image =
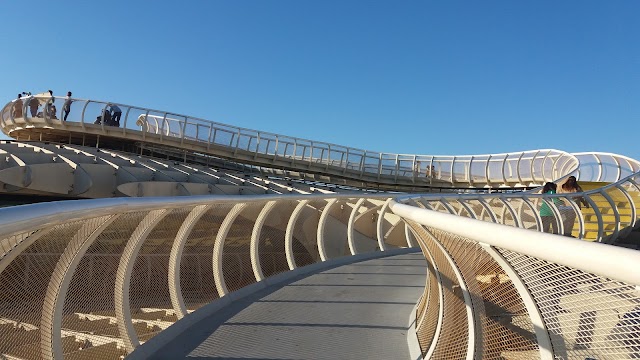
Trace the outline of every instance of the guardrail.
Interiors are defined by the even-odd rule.
[[[640,161],[621,155],[611,153],[595,152],[572,153],[579,160],[580,166],[576,175],[581,181],[602,182],[616,182],[623,178],[627,177],[633,174],[640,172]]]
[[[4,132],[8,134],[16,130],[51,128],[123,137],[134,135],[144,141],[183,146],[187,144],[199,146],[198,150],[207,153],[216,153],[224,150],[228,156],[246,155],[253,163],[309,171],[323,171],[373,182],[385,180],[393,182],[404,181],[423,185],[468,184],[473,187],[486,186],[490,187],[539,184],[557,179],[574,172],[579,164],[574,156],[565,152],[548,149],[498,154],[442,156],[383,153],[249,129],[168,112],[100,101],[74,99],[67,121],[63,121],[46,111],[40,111],[42,117],[32,116],[28,107],[31,97],[23,100],[22,111],[15,111],[16,102],[6,104],[1,113],[0,123]],[[95,124],[97,117],[103,117],[109,110],[111,105],[116,105],[123,111],[119,127],[110,126],[102,122]],[[33,97],[44,110],[54,101],[62,107],[65,98],[41,96]],[[15,117],[16,113],[23,117]]]
[[[640,313],[638,252],[529,230],[541,230],[546,223],[552,231],[598,242],[612,241],[639,227],[640,179],[638,161],[614,154],[596,153],[567,154],[553,150],[463,157],[423,157],[409,154],[405,165],[399,154],[392,154],[389,167],[383,166],[383,153],[368,165],[367,150],[352,158],[357,149],[343,148],[342,157],[332,157],[338,146],[259,132],[156,111],[119,105],[123,109],[122,128],[84,122],[95,114],[105,114],[109,103],[81,100],[74,102],[68,123],[53,118],[50,113],[29,117],[26,99],[19,118],[12,102],[3,107],[0,120],[5,133],[29,128],[82,129],[110,135],[139,132],[142,137],[205,142],[201,129],[206,129],[206,144],[291,161],[313,163],[381,177],[383,168],[396,171],[388,174],[410,178],[438,162],[435,173],[453,182],[465,180],[468,184],[548,181],[574,173],[580,160],[580,181],[616,181],[583,193],[553,195],[529,193],[507,194],[425,194],[391,199],[390,194],[360,194],[305,196],[259,196],[110,199],[39,204],[0,209],[0,355],[19,358],[121,357],[201,306],[249,285],[298,267],[344,256],[420,245],[430,266],[424,294],[417,305],[414,324],[420,356],[439,358],[633,358],[639,356]],[[541,204],[547,204],[553,213],[550,220],[540,217]],[[578,197],[584,197],[590,208],[577,206]],[[418,159],[428,159],[428,167],[418,166]],[[80,122],[69,120],[81,109]],[[47,106],[53,99],[45,97],[40,106]]]
[[[476,320],[443,322],[450,300],[478,306],[464,288],[474,279],[454,268],[448,256],[463,256],[452,263],[465,264],[469,256],[476,272],[476,289],[485,296],[501,294],[491,306],[505,302],[518,280],[495,252],[533,261],[548,261],[551,268],[570,267],[589,274],[635,284],[638,274],[627,266],[637,259],[638,253],[517,228],[534,229],[543,222],[536,214],[534,202],[537,198],[553,206],[550,195],[521,194],[459,195],[454,197],[414,196],[397,199],[416,206],[403,206],[390,198],[389,194],[341,195],[205,197],[110,199],[46,203],[0,209],[0,334],[2,355],[19,357],[35,352],[44,358],[87,356],[99,351],[114,358],[132,351],[139,345],[199,307],[245,286],[298,267],[350,255],[421,245],[432,268],[428,289],[441,289],[425,295],[418,307],[418,332],[425,355],[433,345],[426,345],[435,328],[455,328],[460,324],[475,324]],[[590,192],[570,195],[588,197],[596,209],[601,209],[595,197],[612,198],[611,191],[620,192],[636,208],[639,191],[636,174],[620,182]],[[519,331],[502,322],[503,329],[520,344],[514,351],[531,350],[533,340],[541,344],[536,350],[550,349],[539,334],[517,337]],[[470,334],[469,339],[506,351],[496,340],[477,340],[477,334]],[[587,294],[601,293],[604,282],[598,277]],[[547,331],[549,337],[570,338],[563,325],[554,333]],[[501,268],[490,262],[477,268],[479,259],[487,259],[487,252]],[[501,314],[509,319],[524,316],[514,309]],[[528,311],[544,305],[529,297]],[[607,234],[602,220],[597,222],[597,234]],[[445,302],[434,310],[433,295]],[[498,249],[492,253],[479,244],[496,245]],[[612,324],[600,325],[609,337]],[[639,225],[635,214],[627,229]],[[629,295],[629,285],[615,289]],[[586,287],[589,283],[581,281],[570,286]],[[597,313],[601,305],[584,308]],[[468,237],[449,239],[445,233]],[[432,323],[433,310],[441,318]],[[484,321],[501,323],[489,315]],[[582,321],[578,313],[570,321]],[[593,252],[602,257],[592,262]],[[557,281],[550,274],[544,281]],[[616,304],[605,311],[618,311]],[[448,285],[453,292],[443,296]],[[561,289],[571,296],[570,287]],[[438,340],[447,343],[451,338],[445,337]],[[546,316],[554,316],[550,307]],[[630,270],[620,274],[620,267]]]
[[[640,293],[640,273],[636,270],[640,260],[640,252],[628,249],[555,236],[432,211],[392,201],[389,207],[408,223],[429,263],[429,270],[424,292],[413,314],[409,342],[418,344],[413,350],[411,358],[463,359],[489,358],[592,359],[630,359],[640,356]]]
[[[413,238],[405,233],[404,223],[388,210],[389,196],[249,196],[112,199],[54,202],[0,209],[0,354],[11,358],[34,357],[53,359],[97,356],[115,358],[134,350],[138,345],[201,306],[248,285],[296,268],[345,256],[414,246]]]
[[[532,230],[550,232],[592,241],[610,243],[621,237],[625,237],[634,229],[640,227],[640,173],[635,173],[615,183],[581,193],[561,194],[514,193],[494,194],[419,194],[401,198],[404,202],[411,203],[430,210]],[[547,205],[552,212],[542,217],[540,211],[543,204]],[[590,207],[580,207],[583,198]]]

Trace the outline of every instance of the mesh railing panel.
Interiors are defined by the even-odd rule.
[[[455,235],[432,229],[432,233],[440,241],[454,260],[465,281],[472,302],[475,319],[479,332],[476,336],[476,356],[480,356],[484,359],[501,359],[508,354],[508,358],[519,353],[536,354],[538,348],[533,325],[521,299],[512,282],[500,266],[479,244]]]
[[[257,216],[265,203],[255,203],[247,206],[243,209],[233,223],[224,240],[222,258],[222,271],[228,292],[234,291],[240,288],[255,282],[255,277],[252,268],[250,253],[250,243],[252,232]]]
[[[348,240],[346,231],[350,213],[349,202],[345,199],[338,199],[329,210],[329,216],[325,225],[325,241],[324,245],[327,259],[331,259],[349,254]]]
[[[318,225],[322,211],[326,205],[326,201],[310,201],[302,210],[297,219],[293,229],[293,253],[296,265],[300,267],[320,261],[317,243],[317,231]]]
[[[505,271],[495,259],[477,243],[462,237],[430,228],[426,229],[416,223],[408,221],[418,236],[418,240],[427,260],[431,259],[425,291],[417,306],[416,317],[417,328],[416,333],[423,355],[432,347],[433,340],[437,335],[437,342],[431,354],[432,358],[445,359],[457,359],[466,357],[467,344],[468,328],[465,300],[457,277],[443,251],[450,256],[463,279],[469,295],[469,305],[473,310],[474,317],[475,357],[485,359],[524,358],[540,358],[535,329],[521,297]],[[440,304],[438,289],[438,273],[444,290],[444,302]],[[437,330],[440,306],[444,307],[441,328]],[[437,241],[442,247],[436,245]]]
[[[440,314],[440,289],[438,285],[438,265],[433,260],[425,240],[429,236],[424,228],[414,222],[409,221],[409,224],[418,235],[417,239],[423,252],[428,260],[428,268],[425,291],[418,304],[416,315],[416,328],[417,336],[423,357],[426,354],[435,339],[436,331]]]
[[[130,235],[144,217],[145,213],[129,213],[119,217],[108,226],[96,239],[82,258],[72,277],[67,293],[63,311],[62,328],[63,334],[73,335],[82,345],[83,350],[100,346],[102,355],[113,358],[122,355],[122,343],[118,329],[115,312],[114,291],[117,270],[121,254]],[[74,352],[74,356],[86,355],[85,352]],[[95,354],[98,350],[93,348],[90,354]],[[149,324],[144,324],[145,328],[150,328]],[[113,352],[107,351],[112,348]]]
[[[53,271],[68,242],[77,232],[84,222],[74,222],[56,226],[52,230],[29,246],[8,265],[0,275],[0,283],[2,287],[0,294],[0,346],[0,354],[17,357],[37,358],[41,356],[41,341],[40,322],[46,291]],[[75,347],[76,351],[81,345],[73,336],[62,341],[67,345],[64,350],[69,351]]]
[[[219,298],[215,283],[213,272],[212,261],[214,246],[214,242],[223,221],[226,216],[231,209],[233,205],[221,204],[219,205],[214,205],[204,213],[194,225],[186,240],[181,261],[180,276],[180,282],[181,290],[185,305],[188,311],[193,311],[205,304]]]
[[[277,203],[267,216],[260,234],[258,249],[258,255],[263,275],[267,277],[289,270],[285,250],[285,237],[287,224],[290,217],[298,202],[296,201],[283,201]]]
[[[623,359],[640,358],[640,296],[636,287],[582,271],[551,263],[510,251],[502,250],[503,255],[518,273],[529,290],[539,309],[549,333],[556,359]]]
[[[17,245],[31,236],[38,233],[38,232],[43,230],[37,231],[30,231],[18,234],[12,235],[3,239],[0,239],[0,260],[5,256],[11,251],[15,249]]]
[[[436,345],[433,352],[433,358],[462,358],[466,355],[469,336],[466,306],[462,293],[459,281],[454,270],[442,249],[438,246],[434,237],[427,232],[428,236],[423,239],[427,249],[432,254],[434,262],[437,266],[437,270],[440,274],[440,278],[443,289],[443,320],[440,332],[437,336]]]
[[[131,314],[134,324],[141,320],[148,320],[171,321],[175,315],[171,302],[168,284],[169,253],[177,232],[192,208],[190,207],[171,210],[151,231],[142,245],[135,261],[131,277],[129,294]],[[135,330],[140,341],[144,342],[156,334],[162,329],[158,326],[150,330],[136,326]]]

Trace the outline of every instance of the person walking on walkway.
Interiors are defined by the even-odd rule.
[[[73,101],[71,98],[72,94],[69,90],[67,93],[67,95],[62,109],[63,111],[63,121],[66,121],[68,116],[70,112],[70,107]]]

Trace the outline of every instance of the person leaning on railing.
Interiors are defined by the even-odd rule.
[[[23,94],[18,94],[17,98],[14,103],[13,106],[13,117],[16,118],[21,118],[23,115],[23,102],[21,98]]]
[[[576,219],[576,212],[572,207],[568,206],[563,206],[561,210],[563,217],[564,236],[572,236],[573,227]],[[583,192],[583,190],[578,183],[575,176],[570,176],[557,192],[560,194],[575,193],[579,193]],[[583,204],[586,208],[590,207],[588,203],[583,197],[579,196],[572,199],[572,200],[576,201],[579,209]]]
[[[542,222],[542,232],[549,232],[553,234],[558,234],[558,224],[555,216],[551,208],[548,204],[547,201],[552,201],[557,207],[564,203],[558,198],[555,197],[551,199],[546,201],[544,199],[540,208],[540,215]],[[557,184],[552,182],[548,182],[544,185],[542,193],[545,194],[556,194]]]

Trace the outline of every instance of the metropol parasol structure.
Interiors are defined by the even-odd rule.
[[[569,359],[640,359],[640,162],[622,155],[595,152],[575,153],[545,149],[500,154],[439,156],[385,153],[253,130],[168,112],[100,101],[75,99],[65,122],[49,105],[63,106],[64,98],[38,95],[7,103],[0,113],[0,129],[14,140],[0,141],[0,191],[6,200],[0,214],[0,359],[170,358],[193,342],[183,355],[235,358]],[[583,194],[541,194],[541,186],[550,180],[562,185],[570,175],[579,178]],[[310,279],[332,279],[320,291]],[[297,290],[300,300],[276,298]],[[189,335],[208,333],[202,340]],[[114,104],[121,114],[112,118]],[[541,216],[543,204],[550,212]]]

